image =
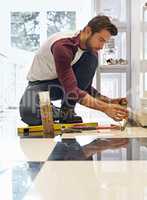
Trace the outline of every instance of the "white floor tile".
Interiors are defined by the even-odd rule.
[[[104,200],[131,200],[129,199],[137,200],[141,200],[146,199],[147,191],[147,186],[146,182],[147,178],[147,162],[112,162],[70,162],[47,162],[43,167],[36,179],[32,187],[26,195],[24,200],[57,200],[61,199],[68,200],[90,200],[88,199],[97,200],[97,199]]]

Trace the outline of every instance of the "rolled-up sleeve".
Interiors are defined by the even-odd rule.
[[[74,99],[76,101],[80,101],[87,93],[87,92],[82,90],[78,87],[76,78],[71,65],[72,59],[73,61],[74,54],[71,48],[65,45],[61,45],[61,44],[57,42],[53,45],[52,50],[52,52],[53,54],[57,73],[59,81],[63,87],[66,95],[68,95],[68,98]]]

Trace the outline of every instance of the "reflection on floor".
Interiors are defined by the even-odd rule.
[[[133,165],[127,164],[121,161],[120,164],[118,160],[135,160],[140,159],[145,160],[147,157],[147,143],[145,139],[136,140],[136,138],[131,142],[124,138],[116,141],[104,139],[99,140],[90,136],[90,141],[79,137],[76,141],[59,138],[53,139],[44,138],[40,139],[35,138],[31,139],[20,139],[17,135],[17,127],[21,124],[17,110],[7,110],[4,112],[0,113],[0,199],[5,200],[42,200],[69,199],[69,195],[71,200],[88,200],[90,199],[95,200],[99,199],[118,200],[118,199],[127,200],[131,199],[136,200],[141,200],[146,198],[139,199],[138,194],[142,188],[146,189],[146,179],[147,175],[145,167],[145,164],[140,161]],[[100,121],[95,119],[101,119],[101,123],[104,122],[103,118],[97,116],[98,113],[92,117],[88,112],[87,119],[85,113],[85,118],[89,121]],[[134,175],[131,181],[128,177],[132,174],[139,174],[139,176],[136,180]],[[138,178],[144,177],[144,181],[141,182],[141,187],[138,186]],[[136,191],[135,195],[130,194],[132,184]],[[107,164],[97,161],[98,160],[108,160]],[[56,143],[60,145],[58,151],[55,147]],[[88,160],[83,162],[71,161],[73,160]],[[122,195],[121,188],[122,184],[125,195]],[[130,154],[126,154],[127,150],[126,146],[127,144]],[[62,160],[70,160],[70,162],[62,162]],[[117,160],[116,163],[109,161],[111,160]],[[63,152],[63,154],[56,154],[56,152]],[[141,147],[137,145],[141,143]],[[140,153],[135,153],[140,151]]]
[[[7,163],[7,166],[5,166],[0,163],[0,195],[1,199],[5,199],[22,200],[28,190],[31,186],[36,176],[39,172],[43,165],[43,162],[18,162],[12,163],[14,162],[10,163]],[[3,166],[3,170],[2,168]]]
[[[147,138],[99,138],[87,136],[86,140],[83,136],[79,136],[74,139],[63,139],[56,144],[55,147],[50,155],[48,160],[56,161],[63,160],[61,161],[66,160],[66,161],[71,160],[101,160],[105,161],[124,160],[147,160]],[[84,139],[86,142],[84,145]],[[89,137],[89,142],[88,140]]]

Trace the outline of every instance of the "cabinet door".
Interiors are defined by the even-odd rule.
[[[147,95],[147,66],[146,68],[147,64],[147,6],[144,5],[142,11],[142,35],[141,33],[142,39],[142,47],[141,54],[142,52],[141,59],[142,59],[140,71],[140,95],[141,97],[145,97],[146,99]]]
[[[95,0],[97,12],[97,14],[103,14],[108,16],[117,27],[118,29],[118,35],[114,37],[111,37],[110,41],[106,44],[104,48],[99,54],[99,67],[98,71],[100,74],[97,73],[97,86],[101,91],[101,93],[106,95],[107,96],[116,97],[125,96],[129,94],[130,88],[131,88],[130,83],[131,83],[130,78],[131,67],[130,64],[130,44],[131,46],[130,39],[130,33],[131,29],[130,20],[131,1],[129,0],[99,0],[97,1]],[[129,100],[129,102],[131,98],[128,96]]]
[[[118,98],[116,97],[121,96],[125,97],[126,95],[126,73],[101,73],[101,90],[103,93],[103,94],[108,96],[112,98]]]
[[[127,33],[125,32],[119,32],[117,36],[111,38],[108,43],[105,44],[104,48],[99,54],[99,65],[101,66],[111,64],[108,61],[111,59],[115,60],[112,63],[113,66],[114,64],[121,67],[121,65],[126,65],[128,64],[127,45]]]

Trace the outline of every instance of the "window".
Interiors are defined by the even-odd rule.
[[[11,12],[11,46],[30,51],[35,51],[39,46],[40,41],[39,18],[39,12]]]
[[[76,12],[74,11],[51,11],[47,12],[47,36],[49,36],[54,33],[61,31],[72,31],[76,30]]]
[[[40,12],[11,12],[11,46],[29,51],[34,51],[38,49],[40,45],[40,34],[42,30],[40,30],[40,26],[41,20],[44,20],[40,16]],[[43,22],[45,23],[43,24],[47,23],[46,30],[43,31],[47,32],[47,34],[43,34],[47,37],[54,33],[61,31],[74,31],[76,28],[76,12],[68,11],[49,11],[44,13],[47,20]]]
[[[11,23],[10,32],[11,47],[14,47],[28,51],[36,51],[42,43],[48,37],[52,34],[61,31],[71,31],[80,30],[87,22],[91,17],[91,1],[87,0],[79,0],[81,1],[75,0],[74,2],[70,2],[66,0],[62,0],[62,3],[57,0],[53,2],[47,2],[46,0],[42,0],[42,2],[38,1],[34,3],[30,2],[29,6],[23,0],[21,3],[22,5],[17,4],[14,8],[11,9],[10,22]],[[13,0],[15,5],[15,0]],[[23,10],[21,9],[23,5]]]

